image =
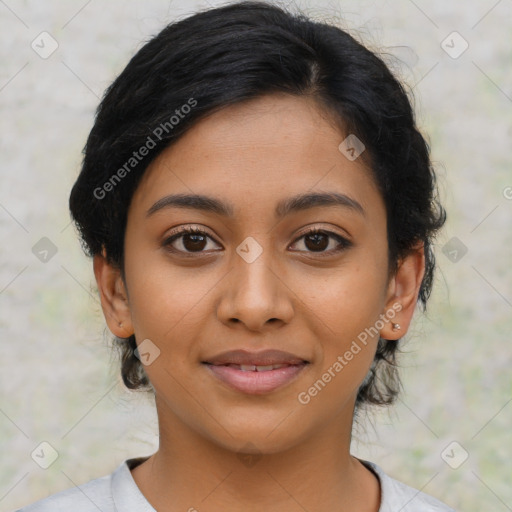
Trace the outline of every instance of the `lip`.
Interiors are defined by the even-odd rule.
[[[306,367],[310,362],[303,358],[291,353],[273,349],[256,352],[252,352],[245,350],[233,350],[221,353],[202,362],[212,375],[232,388],[247,394],[261,394],[268,393],[289,383],[297,377]],[[286,365],[280,368],[272,369],[266,368],[260,371],[256,369],[241,369],[241,366],[268,366]]]
[[[266,350],[255,352],[240,349],[238,350],[232,350],[224,352],[210,358],[204,360],[203,363],[208,363],[214,365],[225,365],[229,364],[242,365],[253,365],[262,366],[282,364],[297,365],[304,363],[310,363],[306,359],[291,353],[274,349]]]
[[[244,393],[257,395],[271,392],[289,383],[297,377],[310,364],[306,362],[302,362],[275,369],[263,371],[242,370],[232,366],[217,364],[203,363],[208,371],[215,377],[232,388]]]

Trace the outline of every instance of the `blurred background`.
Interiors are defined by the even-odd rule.
[[[0,0],[0,262],[0,329],[2,358],[0,364],[0,441],[3,455],[0,467],[0,510],[12,510],[53,493],[111,472],[126,458],[149,455],[158,448],[155,406],[145,394],[127,391],[121,384],[116,356],[112,353],[94,282],[92,263],[82,252],[68,213],[68,195],[79,170],[82,148],[93,123],[94,111],[105,89],[144,43],[167,23],[223,2],[183,0],[62,1]],[[512,481],[509,462],[512,457],[512,228],[512,0],[449,2],[442,0],[349,1],[294,0],[289,9],[300,9],[315,19],[337,23],[381,54],[414,94],[418,123],[429,139],[449,220],[435,247],[439,269],[427,314],[417,312],[415,323],[405,339],[401,364],[405,391],[395,407],[363,417],[354,429],[353,454],[379,464],[388,474],[465,512],[512,510]]]

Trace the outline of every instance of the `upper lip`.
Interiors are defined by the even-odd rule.
[[[261,366],[283,364],[288,364],[292,365],[306,363],[310,362],[303,358],[291,353],[273,349],[274,350],[266,350],[257,352],[253,352],[245,350],[232,350],[221,353],[201,362],[217,365],[235,364],[236,365],[250,365]]]

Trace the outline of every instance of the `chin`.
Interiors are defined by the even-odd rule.
[[[279,453],[287,450],[301,443],[306,436],[306,432],[301,432],[297,430],[296,425],[289,424],[285,425],[281,418],[275,421],[254,421],[249,424],[244,423],[233,424],[235,423],[223,424],[228,432],[221,428],[221,436],[215,435],[210,435],[210,440],[228,450],[237,453],[244,453],[256,455],[271,454]]]

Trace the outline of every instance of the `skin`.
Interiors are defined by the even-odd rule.
[[[367,345],[307,404],[298,403],[298,394],[309,389],[365,329],[398,302],[402,307],[392,321],[402,326],[396,333],[387,321],[379,333],[385,339],[397,339],[407,332],[414,310],[425,266],[422,246],[403,259],[395,275],[388,275],[385,203],[361,157],[351,162],[337,149],[345,136],[313,99],[275,94],[223,109],[199,122],[149,166],[130,204],[125,239],[125,283],[118,269],[109,265],[103,255],[94,256],[94,269],[105,317],[112,334],[125,337],[135,333],[138,343],[148,338],[160,349],[160,355],[145,369],[155,390],[160,433],[160,450],[131,472],[137,486],[157,511],[252,511],[357,510],[361,512],[377,512],[381,501],[378,478],[349,453],[355,395],[374,358],[378,337],[369,338]],[[279,348],[311,361],[298,377],[281,388],[263,395],[248,395],[232,389],[211,376],[200,362],[223,351],[238,348],[253,350]],[[274,209],[279,200],[305,192],[339,192],[361,203],[365,215],[346,207],[319,206],[276,219]],[[201,193],[233,204],[233,218],[188,208],[163,208],[149,217],[145,214],[157,200],[174,193]],[[209,235],[203,244],[193,245],[187,235],[172,242],[174,253],[163,245],[168,236],[185,225],[197,226]],[[347,238],[353,245],[334,254],[338,239],[329,237],[317,251],[312,239],[301,235],[311,226]],[[247,237],[255,238],[263,252],[250,264],[235,251]],[[254,454],[252,465],[241,458],[239,452]]]

